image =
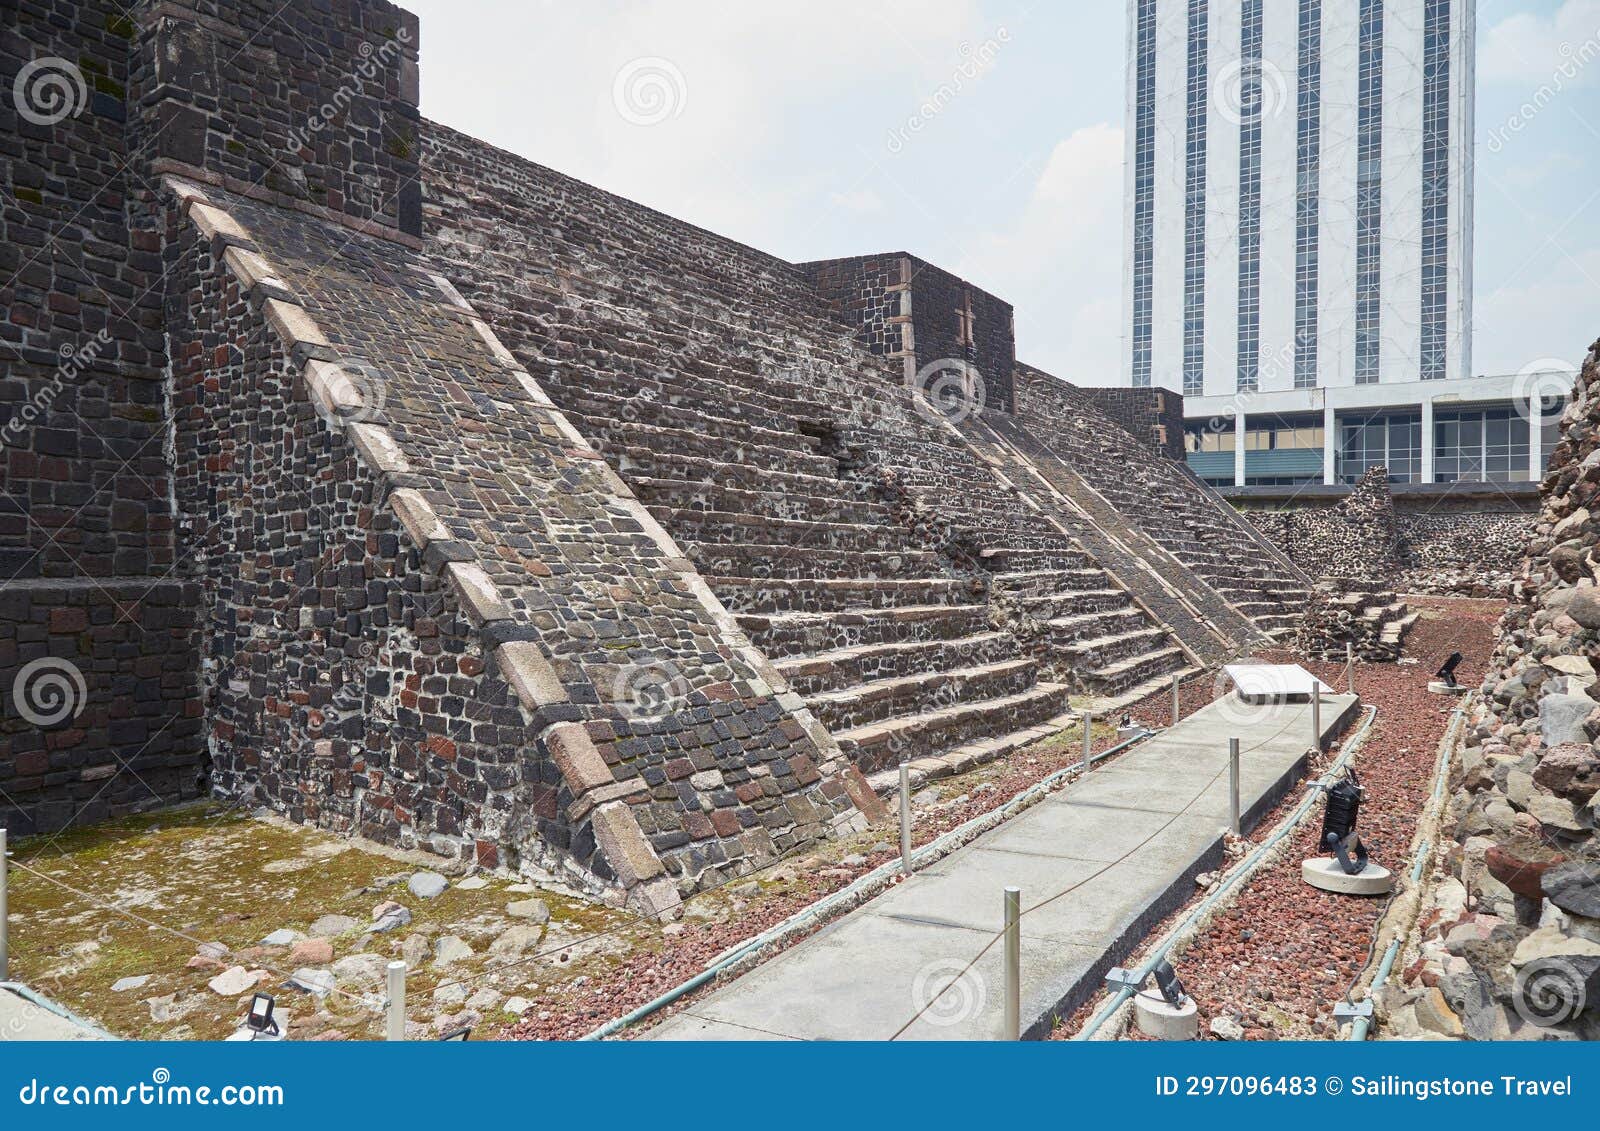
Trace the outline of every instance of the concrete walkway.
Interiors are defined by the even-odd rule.
[[[0,1041],[96,1041],[112,1039],[108,1034],[78,1022],[63,1014],[32,1001],[16,992],[5,983],[0,983]]]
[[[1009,884],[1022,888],[1022,1019],[1024,1034],[1037,1036],[1100,990],[1105,973],[1132,952],[1151,927],[1192,895],[1194,875],[1219,865],[1228,810],[1227,738],[1241,739],[1241,796],[1247,830],[1302,778],[1311,743],[1309,703],[1244,706],[1230,695],[1107,764],[734,981],[706,995],[643,1036],[647,1039],[889,1039],[933,1001],[900,1039],[985,1040],[998,1038],[1003,1023],[1003,943],[990,944],[1003,925],[1002,889]],[[1358,711],[1354,696],[1324,694],[1321,706],[1324,745]]]

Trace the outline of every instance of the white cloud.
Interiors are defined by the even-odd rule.
[[[1481,37],[1478,50],[1478,73],[1481,79],[1528,84],[1535,87],[1552,82],[1557,75],[1566,74],[1570,85],[1595,82],[1600,75],[1600,0],[1567,0],[1554,12],[1546,16],[1525,11],[1510,16],[1491,26]]]
[[[803,7],[715,0],[689,4],[668,0],[616,5],[561,3],[483,3],[461,8],[458,0],[415,0],[422,26],[423,108],[427,115],[551,167],[733,237],[774,249],[798,214],[811,214],[828,199],[818,186],[852,181],[826,165],[855,149],[843,134],[852,127],[868,130],[874,143],[934,85],[948,77],[960,43],[987,35],[976,0],[894,0],[866,5],[850,0],[814,0]],[[664,61],[639,73],[654,76],[650,85],[635,83],[639,98],[631,115],[617,112],[617,76],[639,60]],[[653,96],[671,100],[671,112],[657,114]],[[482,35],[490,19],[500,34]],[[867,200],[848,192],[846,205]],[[453,69],[469,58],[468,73]]]
[[[1123,130],[1104,122],[1076,130],[1054,147],[1020,217],[1010,227],[976,238],[961,273],[1015,303],[1019,358],[1077,384],[1110,385],[1119,382],[1122,256]]]
[[[1480,287],[1474,301],[1474,371],[1486,374],[1514,373],[1540,358],[1561,357],[1575,367],[1582,361],[1597,333],[1596,293],[1600,293],[1600,248],[1561,255],[1554,247],[1548,247],[1514,281],[1495,289]],[[1528,343],[1540,343],[1532,350]]]

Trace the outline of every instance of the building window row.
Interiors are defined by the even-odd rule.
[[[1208,84],[1208,0],[1189,0],[1187,34],[1184,259],[1182,384],[1185,395],[1198,395],[1204,391],[1205,270],[1207,123],[1210,102]]]
[[[1421,260],[1420,284],[1421,288],[1420,371],[1423,380],[1447,377],[1447,315],[1449,175],[1450,0],[1425,0],[1424,11]]]
[[[1356,384],[1377,383],[1381,356],[1380,316],[1382,215],[1383,37],[1383,0],[1360,0],[1358,48],[1356,255],[1356,286],[1354,360]]]
[[[1238,257],[1238,306],[1236,344],[1236,386],[1239,392],[1256,391],[1259,383],[1260,349],[1260,300],[1262,89],[1263,0],[1242,0],[1240,40],[1240,119]]]
[[[1298,25],[1297,159],[1294,388],[1314,388],[1317,384],[1319,275],[1318,270],[1320,181],[1321,107],[1321,0],[1299,0]]]
[[[1155,114],[1155,54],[1156,0],[1138,0],[1135,33],[1135,91],[1131,346],[1132,350],[1132,384],[1136,387],[1149,387],[1152,379]]]

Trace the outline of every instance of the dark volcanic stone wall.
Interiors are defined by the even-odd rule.
[[[1135,437],[1148,442],[1154,450],[1167,458],[1182,461],[1185,457],[1182,394],[1159,388],[1083,387],[1081,392],[1085,399]],[[1024,401],[1020,410],[1026,412],[1027,407]]]
[[[418,23],[416,16],[382,0],[334,0],[321,4],[260,4],[210,0],[161,0],[138,8],[141,67],[136,77],[139,139],[153,172],[174,172],[353,223],[369,222],[415,235],[421,232],[417,149]]]
[[[858,341],[873,354],[892,357],[914,356],[915,348],[910,291],[911,258],[902,252],[811,262],[799,264],[827,305],[834,309],[846,323],[856,330]]]
[[[128,133],[138,30],[119,5],[106,0],[8,5],[0,35],[0,355],[0,699],[0,822],[16,833],[41,832],[197,795],[202,771],[191,633],[192,597],[172,575],[175,560],[165,442],[169,433],[162,378],[164,358],[158,221],[146,209],[143,170]],[[53,689],[67,698],[52,704],[40,699]]]
[[[906,253],[900,252],[798,264],[824,302],[856,331],[858,343],[876,355],[909,359],[908,380],[916,379],[921,370],[921,387],[931,391],[958,363],[975,369],[982,382],[982,405],[1009,412],[1014,402],[1012,369],[1015,363],[1013,306],[950,273]],[[971,312],[970,341],[961,341],[962,312]]]

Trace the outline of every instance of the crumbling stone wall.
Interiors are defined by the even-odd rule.
[[[1600,774],[1600,519],[1600,345],[1595,344],[1582,369],[1541,489],[1543,501],[1514,603],[1500,621],[1500,636],[1478,699],[1471,708],[1457,763],[1452,766],[1450,818],[1456,843],[1447,857],[1450,876],[1430,892],[1420,953],[1411,981],[1424,983],[1437,1027],[1477,1039],[1551,1036],[1600,1038]]]
[[[1457,512],[1411,515],[1397,514],[1397,530],[1403,550],[1404,567],[1399,584],[1403,592],[1510,598],[1526,546],[1535,534],[1537,515],[1519,512]]]

